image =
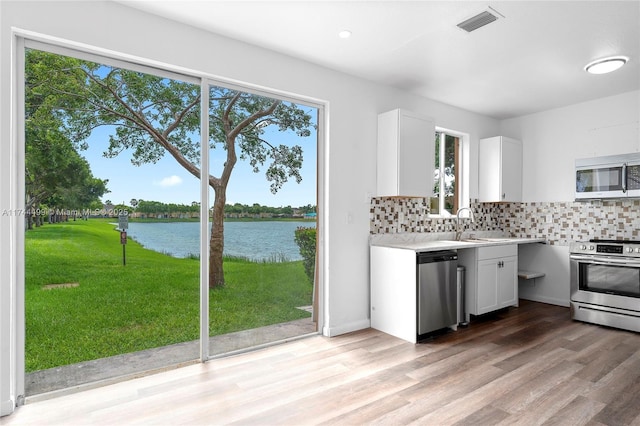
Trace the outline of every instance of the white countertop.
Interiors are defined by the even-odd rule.
[[[409,238],[400,235],[396,238],[372,239],[370,243],[373,246],[379,246],[393,248],[412,250],[417,252],[443,250],[465,249],[499,245],[515,244],[546,243],[545,238],[522,238],[500,237],[493,236],[489,237],[478,237],[475,239],[468,239],[463,237],[461,241],[455,241],[454,238],[448,239],[431,239]]]

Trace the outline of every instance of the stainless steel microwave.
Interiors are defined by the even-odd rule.
[[[575,176],[576,180],[575,195],[576,200],[619,198],[640,198],[640,153],[626,154],[579,159],[575,159]]]

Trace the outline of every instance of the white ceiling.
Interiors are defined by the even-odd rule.
[[[630,91],[640,89],[640,0],[614,1],[323,1],[261,1],[116,0],[126,5],[223,35],[290,55],[362,78],[404,89],[428,98],[499,119],[527,114]],[[632,58],[625,67],[608,75],[589,75],[582,69],[588,62],[609,55],[624,55]],[[455,25],[483,11],[490,7],[505,17],[468,34]],[[338,32],[345,29],[352,31],[352,37],[345,40],[338,37]]]

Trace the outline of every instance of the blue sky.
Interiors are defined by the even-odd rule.
[[[110,192],[101,197],[103,201],[109,200],[116,204],[123,203],[127,206],[132,198],[169,203],[186,204],[199,200],[199,181],[178,164],[168,153],[158,163],[135,166],[130,162],[130,154],[126,151],[121,153],[115,158],[106,158],[102,155],[108,146],[109,134],[114,131],[114,127],[105,127],[96,128],[88,140],[89,149],[79,152],[89,161],[94,177],[110,180],[107,185]],[[298,185],[294,179],[289,180],[275,195],[271,193],[262,168],[260,173],[254,173],[247,161],[239,160],[233,171],[227,191],[227,204],[241,203],[251,205],[255,203],[273,207],[288,206],[297,207],[316,203],[316,181],[317,139],[315,131],[309,137],[301,138],[290,132],[282,132],[266,128],[266,139],[276,144],[292,145],[297,144],[303,148],[302,182]],[[215,176],[219,176],[222,169],[222,156],[227,153],[219,147],[210,152],[211,165],[210,173]],[[212,203],[213,191],[210,196]]]

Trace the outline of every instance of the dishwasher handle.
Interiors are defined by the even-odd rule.
[[[446,251],[420,252],[416,256],[417,264],[433,263],[437,262],[452,261],[458,259],[457,251]]]

